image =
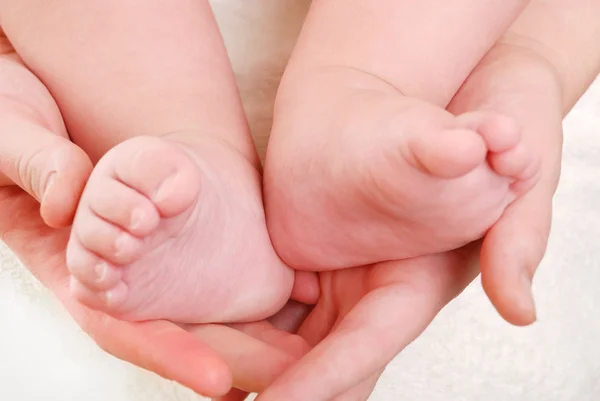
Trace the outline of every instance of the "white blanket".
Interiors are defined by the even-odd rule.
[[[536,298],[539,309],[539,321],[530,328],[514,328],[501,321],[485,297],[477,280],[465,293],[447,307],[424,334],[388,367],[371,400],[485,401],[600,401],[600,214],[600,85],[598,81],[581,101],[565,122],[565,148],[563,177],[556,199],[553,231],[547,256],[535,282]],[[0,243],[0,401],[60,401],[186,401],[199,399],[192,392],[103,354],[77,327],[47,291],[39,285]],[[214,6],[236,68],[245,106],[260,148],[264,150],[276,85],[308,5],[306,0],[213,0]]]

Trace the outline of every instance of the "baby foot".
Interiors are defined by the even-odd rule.
[[[273,250],[266,228],[261,198],[260,175],[251,163],[224,142],[204,137],[195,132],[181,132],[168,138],[138,137],[128,140],[109,151],[95,168],[85,189],[76,214],[67,251],[67,264],[72,275],[71,291],[82,303],[126,320],[168,319],[176,322],[195,323],[245,321],[266,318],[282,307],[289,297],[293,282],[293,271],[284,265]]]
[[[482,237],[499,218],[509,204],[529,190],[536,183],[539,166],[536,156],[521,139],[518,127],[508,118],[488,112],[476,112],[456,117],[438,107],[404,96],[372,77],[351,76],[351,83],[337,75],[320,82],[316,78],[297,89],[282,86],[265,170],[265,193],[269,228],[276,250],[287,263],[295,268],[325,270],[407,258],[454,249]]]

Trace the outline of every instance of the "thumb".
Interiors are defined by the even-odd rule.
[[[536,188],[526,196],[518,200],[508,208],[503,216],[487,234],[483,243],[481,254],[481,270],[482,284],[490,300],[502,317],[510,323],[521,326],[533,323],[536,319],[536,312],[531,287],[534,274],[545,253],[550,232],[552,213],[552,194]]]
[[[3,116],[0,120],[0,185],[17,185],[27,192],[41,203],[40,213],[47,225],[54,227],[60,227],[67,226],[71,223],[80,195],[91,172],[93,166],[85,152],[65,138],[56,135],[35,121],[15,113]]]

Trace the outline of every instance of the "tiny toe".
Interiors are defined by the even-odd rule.
[[[107,311],[117,308],[126,300],[128,289],[125,283],[121,281],[114,287],[107,291],[96,291],[82,283],[71,275],[70,284],[70,289],[71,295],[81,303],[92,309]]]
[[[79,281],[89,287],[97,291],[105,291],[115,287],[122,278],[122,271],[109,263],[83,248],[76,239],[72,239],[69,243],[67,250],[66,257],[67,266],[70,273]]]
[[[143,247],[143,241],[122,230],[118,227],[102,219],[90,211],[83,213],[78,213],[75,220],[72,233],[87,250],[112,263],[118,265],[126,265],[131,263],[138,258]]]
[[[118,307],[123,304],[126,299],[128,292],[128,288],[126,284],[121,280],[116,286],[109,290],[102,293],[102,298],[105,302],[107,307],[111,309]]]
[[[99,181],[95,183],[94,192],[90,194],[86,193],[86,197],[89,201],[90,208],[97,215],[108,222],[120,227],[125,230],[138,237],[143,237],[152,233],[158,226],[160,219],[158,212],[150,200],[138,192],[115,180],[103,176]]]
[[[442,178],[455,178],[466,174],[484,162],[487,153],[487,149],[483,140],[476,132],[466,129],[453,129],[439,132],[434,135],[420,135],[413,138],[409,146],[411,151],[407,158],[415,166],[426,173]]]
[[[512,148],[518,144],[521,138],[521,134],[520,129],[516,122],[511,118],[493,112],[477,111],[458,116],[457,120],[460,126],[477,131],[483,138],[489,151],[494,152],[503,152]]]
[[[151,199],[162,216],[171,217],[182,213],[193,205],[199,193],[199,180],[198,167],[190,158],[183,148],[171,142],[159,138],[143,137],[136,137],[125,142],[113,149],[115,153],[112,160],[115,175],[121,182]]]
[[[519,195],[523,195],[528,192],[537,184],[540,179],[541,171],[541,161],[537,158],[533,158],[529,165],[524,169],[522,173],[516,181],[511,184],[511,189],[515,194]]]
[[[525,143],[521,142],[510,150],[500,153],[490,153],[488,157],[488,161],[493,170],[498,174],[515,180],[511,185],[511,190],[518,194],[523,194],[532,188],[536,184],[540,167],[540,161]]]
[[[531,153],[523,143],[520,143],[508,151],[497,153],[493,152],[488,155],[488,161],[491,167],[500,175],[517,179],[520,179],[523,173],[528,167],[532,161]]]

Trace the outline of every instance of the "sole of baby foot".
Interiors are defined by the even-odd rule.
[[[482,237],[500,217],[508,205],[531,188],[537,180],[539,163],[535,155],[521,139],[519,129],[511,119],[493,113],[475,112],[456,117],[435,106],[388,91],[360,91],[336,88],[330,94],[318,96],[328,107],[315,110],[307,100],[287,98],[287,107],[278,107],[265,172],[265,191],[268,226],[276,249],[285,262],[297,269],[327,270],[419,256],[454,249]],[[288,113],[294,99],[299,105]]]
[[[78,207],[67,251],[67,264],[72,275],[71,293],[86,306],[104,311],[118,318],[135,321],[159,319],[190,323],[249,321],[265,318],[279,310],[289,298],[294,278],[294,272],[283,263],[274,251],[267,232],[262,203],[259,173],[248,159],[226,143],[194,131],[184,131],[164,138],[136,137],[119,145],[106,154],[93,171]]]

